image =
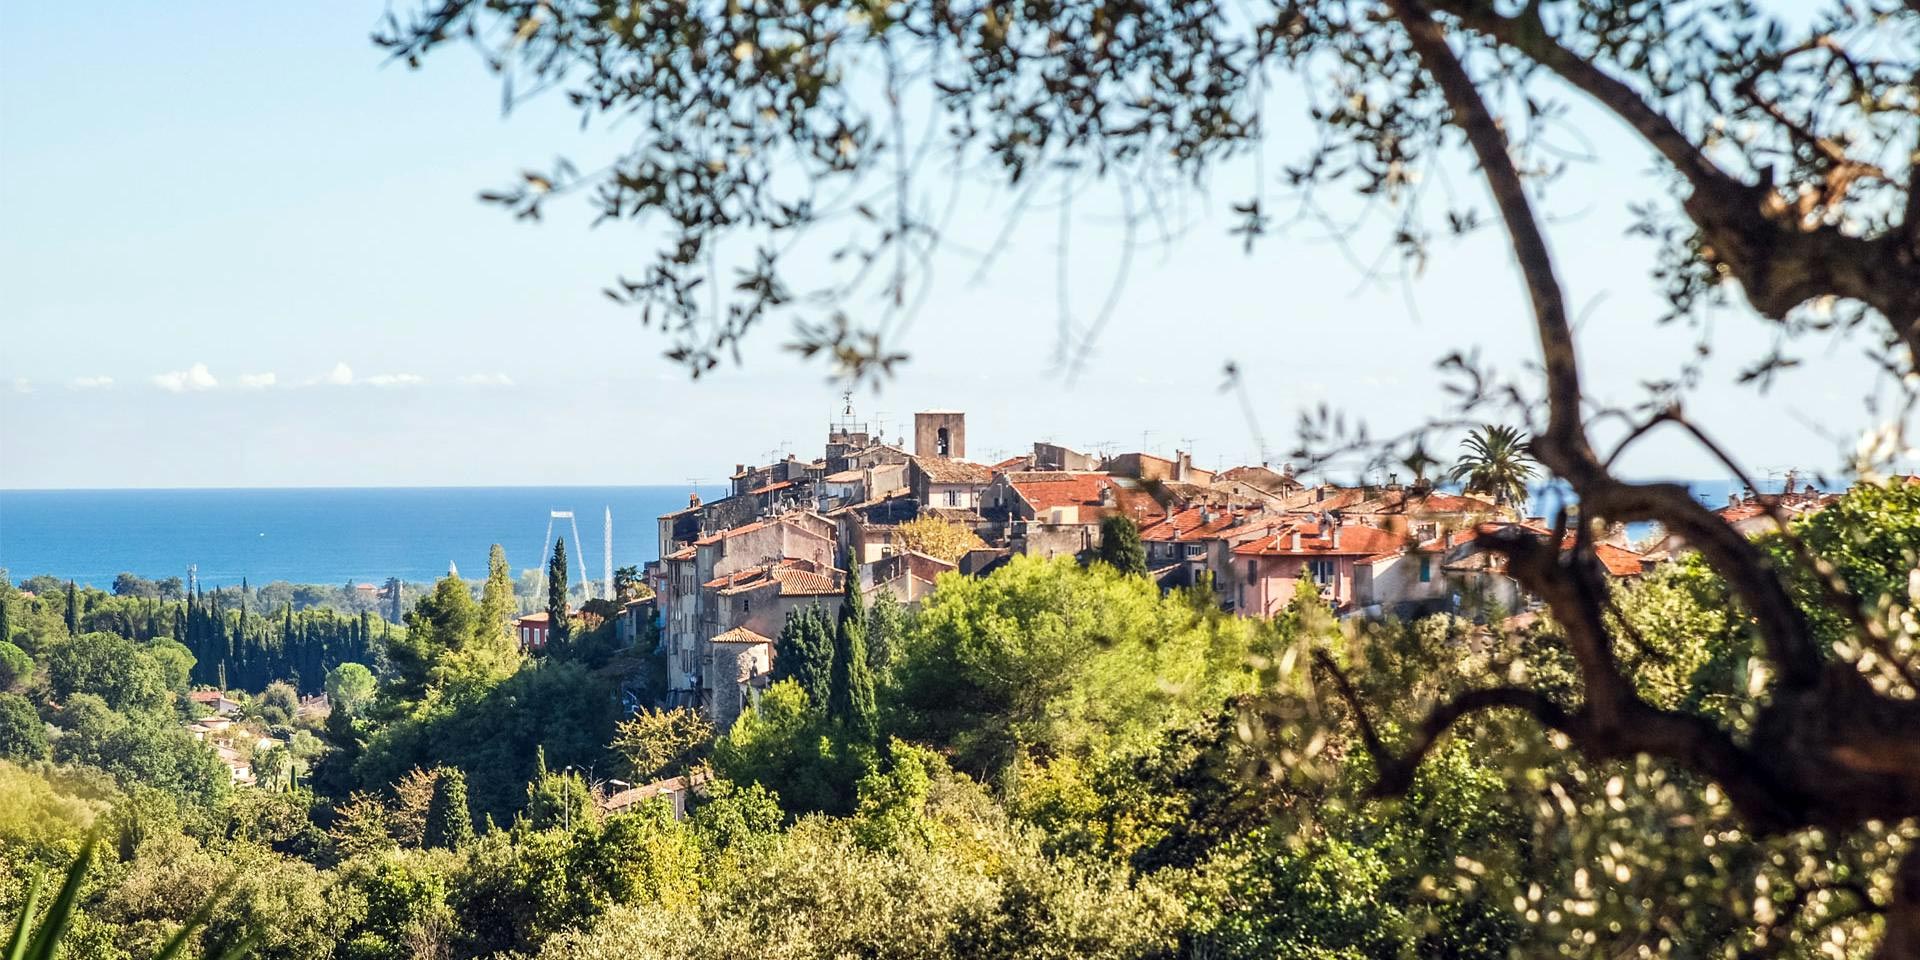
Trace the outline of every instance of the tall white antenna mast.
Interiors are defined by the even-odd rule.
[[[610,506],[605,507],[604,522],[604,540],[602,598],[610,600],[615,599],[613,579],[613,523]]]

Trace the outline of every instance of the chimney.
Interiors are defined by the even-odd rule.
[[[697,507],[701,505],[701,498],[697,492],[690,492],[688,504],[689,508]]]
[[[736,463],[735,475],[745,472],[745,463]]]
[[[1397,473],[1389,473],[1389,477],[1386,486],[1387,491],[1397,491],[1401,490],[1401,485],[1398,480]]]
[[[1192,468],[1190,452],[1182,451],[1176,451],[1175,482],[1189,482]]]
[[[1291,533],[1289,550],[1292,552],[1299,552],[1301,548],[1301,535],[1297,527]]]
[[[1795,470],[1789,469],[1786,474],[1783,492],[1783,496],[1790,497],[1795,493],[1796,481],[1797,479]]]
[[[1337,522],[1331,527],[1330,540],[1332,549],[1338,550],[1341,545],[1341,527]]]

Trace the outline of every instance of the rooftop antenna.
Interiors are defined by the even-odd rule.
[[[604,539],[602,595],[603,599],[611,600],[615,598],[613,579],[613,523],[609,504],[605,507],[604,520]]]

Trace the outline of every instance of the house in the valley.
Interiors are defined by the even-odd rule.
[[[1271,617],[1285,608],[1304,579],[1312,579],[1324,600],[1337,612],[1349,612],[1356,603],[1356,568],[1366,559],[1402,550],[1407,542],[1403,536],[1365,525],[1342,523],[1335,518],[1297,521],[1276,528],[1273,532],[1233,548],[1236,571],[1237,611],[1250,616]]]
[[[231,716],[239,712],[241,704],[226,697],[222,691],[202,690],[189,693],[189,701],[199,709],[223,717]]]
[[[1141,527],[1141,535],[1149,569],[1162,588],[1193,586],[1210,577],[1223,608],[1234,609],[1239,595],[1233,587],[1233,548],[1263,535],[1285,520],[1279,515],[1246,508],[1220,507],[1208,504],[1179,509]]]
[[[1482,522],[1514,518],[1509,511],[1486,499],[1434,490],[1423,482],[1406,488],[1397,483],[1390,483],[1369,497],[1337,508],[1342,518],[1349,522],[1382,528],[1418,541],[1432,540],[1456,531],[1472,529]]]
[[[985,465],[952,458],[914,456],[908,465],[907,482],[912,495],[923,509],[941,509],[977,512],[981,505],[981,494],[993,480],[993,471]]]
[[[1290,468],[1273,469],[1264,464],[1236,466],[1215,474],[1212,485],[1234,497],[1269,506],[1276,505],[1304,488],[1304,484],[1294,477]]]
[[[1473,529],[1454,533],[1445,539],[1443,568],[1450,591],[1461,603],[1483,607],[1492,603],[1510,612],[1525,610],[1535,605],[1535,601],[1509,572],[1507,559],[1503,554],[1479,543],[1479,535],[1513,531],[1544,539],[1552,536],[1552,529],[1535,520],[1513,522],[1497,521],[1482,523]],[[1591,544],[1594,555],[1608,576],[1621,580],[1635,579],[1654,569],[1660,560],[1615,543],[1602,541]],[[1577,541],[1570,532],[1563,538],[1562,549],[1573,550]]]
[[[902,603],[910,605],[917,604],[932,594],[936,580],[941,574],[956,571],[958,566],[914,550],[896,550],[861,568],[861,589],[869,602],[881,592],[890,593]]]
[[[997,475],[982,495],[982,514],[987,520],[1005,524],[1007,545],[1016,553],[1045,557],[1063,555],[1076,556],[1099,548],[1101,522],[1104,517],[1117,514],[1128,517],[1143,527],[1161,519],[1167,512],[1142,481],[1104,473],[1061,471],[1029,471]]]
[[[538,651],[546,648],[552,626],[550,614],[544,610],[517,617],[514,621],[514,631],[522,651]]]
[[[1191,483],[1205,486],[1215,481],[1215,472],[1195,467],[1192,462],[1191,454],[1185,451],[1176,451],[1174,458],[1170,459],[1139,452],[1118,454],[1104,463],[1104,471],[1115,476],[1130,477],[1138,480]]]

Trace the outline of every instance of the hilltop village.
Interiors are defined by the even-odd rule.
[[[776,638],[789,615],[815,603],[836,610],[851,575],[869,601],[883,591],[912,606],[931,594],[940,575],[983,576],[1017,555],[1094,559],[1110,530],[1137,531],[1149,577],[1163,588],[1208,590],[1221,609],[1252,617],[1269,617],[1283,609],[1307,580],[1340,617],[1521,614],[1535,605],[1476,535],[1513,524],[1550,536],[1549,524],[1502,499],[1445,492],[1423,480],[1356,486],[1304,482],[1287,468],[1254,463],[1214,472],[1195,466],[1187,451],[1166,458],[1139,451],[1102,457],[1039,441],[1029,453],[986,465],[969,459],[966,414],[954,410],[915,413],[910,451],[850,422],[830,426],[821,457],[734,466],[728,496],[705,502],[695,493],[684,508],[657,518],[661,556],[643,570],[655,597],[628,602],[621,631],[631,637],[642,618],[657,618],[667,675],[666,706],[700,708],[723,730],[771,683]],[[1746,533],[1826,504],[1832,496],[1789,484],[1784,494],[1736,496],[1720,513]],[[1674,538],[1635,546],[1617,526],[1596,543],[1595,554],[1611,577],[1635,579],[1685,548]],[[545,613],[518,621],[523,645],[543,645]]]

